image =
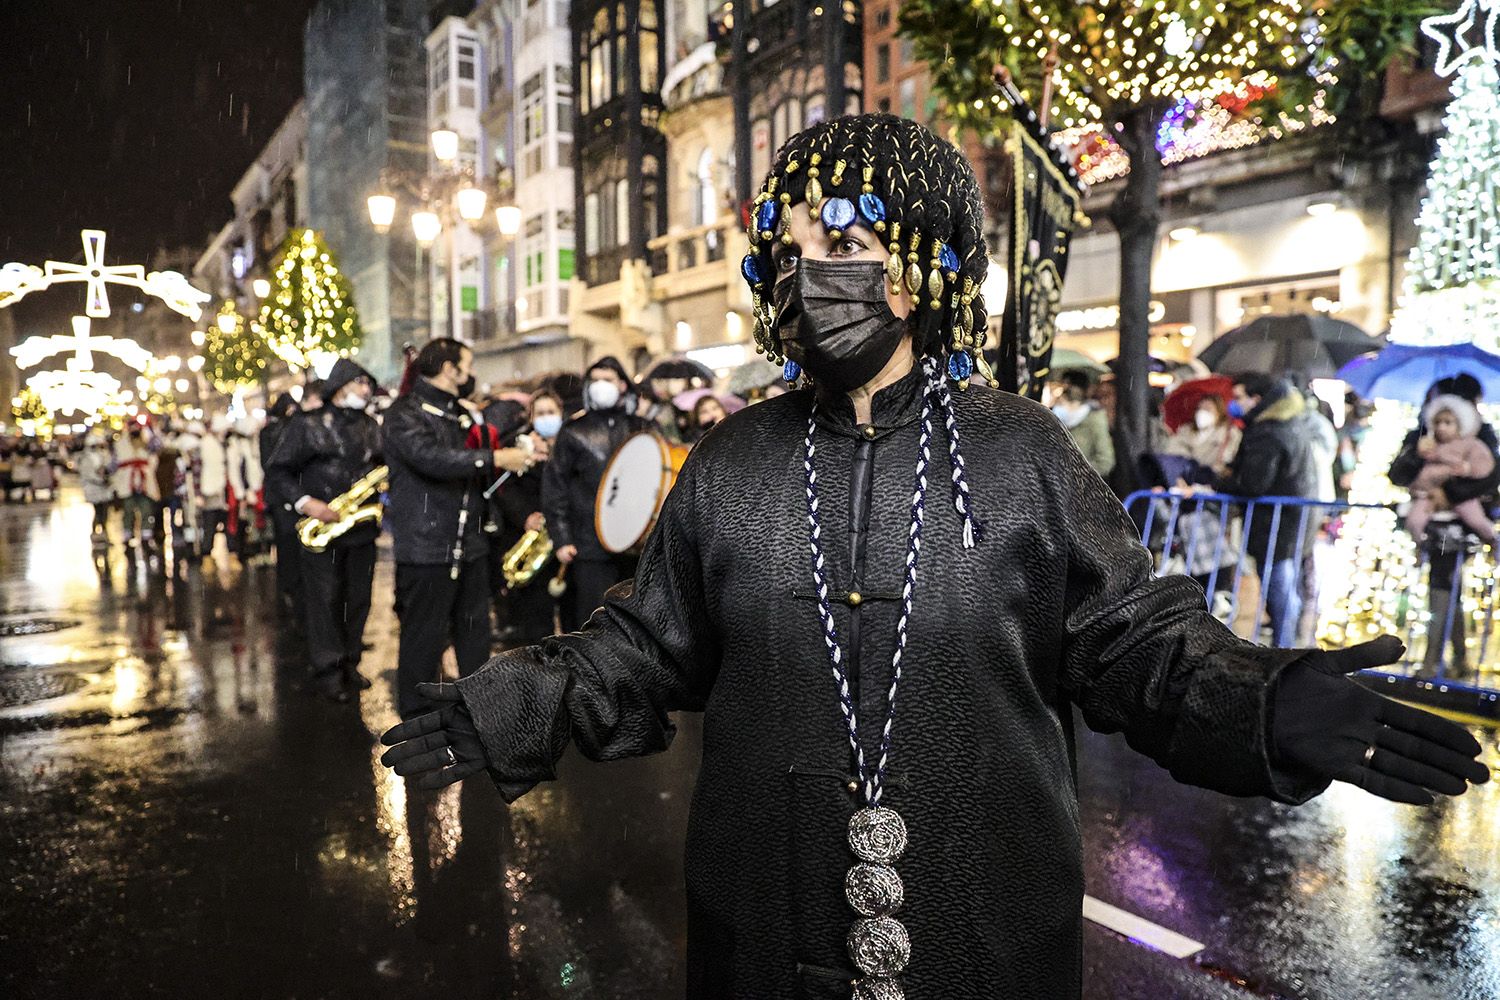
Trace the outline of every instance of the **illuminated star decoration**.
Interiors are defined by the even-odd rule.
[[[102,230],[82,230],[85,262],[81,265],[68,262],[47,261],[43,269],[11,262],[0,268],[0,308],[9,305],[33,291],[63,282],[85,282],[87,286],[86,315],[96,319],[110,316],[107,284],[131,285],[162,301],[172,310],[193,320],[200,319],[202,304],[210,301],[211,295],[194,288],[180,272],[156,271],[147,274],[141,265],[107,266],[103,263],[106,235]]]
[[[88,371],[94,369],[93,352],[97,351],[116,358],[138,371],[145,371],[152,359],[152,353],[129,339],[90,335],[91,320],[84,316],[73,316],[72,320],[73,334],[44,337],[32,337],[10,350],[19,368],[25,369],[35,366],[48,357],[72,350],[78,371]]]
[[[1435,16],[1422,21],[1421,31],[1438,44],[1435,69],[1440,76],[1449,76],[1472,58],[1478,58],[1500,66],[1500,0],[1463,0],[1457,11],[1450,15]],[[1466,37],[1472,28],[1480,31],[1478,43],[1470,44]]]

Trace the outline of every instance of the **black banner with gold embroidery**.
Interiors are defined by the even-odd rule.
[[[1044,143],[1040,127],[1028,109],[1024,109],[1006,142],[1012,173],[1012,213],[1009,240],[1007,300],[1003,316],[996,374],[1001,387],[1037,400],[1048,375],[1056,331],[1056,321],[1068,260],[1068,249],[1072,233],[1082,218],[1079,182],[1070,167]]]

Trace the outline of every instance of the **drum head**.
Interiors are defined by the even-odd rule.
[[[657,435],[646,430],[627,438],[616,451],[607,465],[596,495],[596,528],[602,547],[613,553],[627,552],[643,542],[656,517],[671,482],[670,471],[665,445]]]

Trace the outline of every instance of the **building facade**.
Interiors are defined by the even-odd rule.
[[[381,188],[383,173],[425,174],[428,144],[425,48],[432,8],[425,0],[321,0],[309,15],[304,34],[304,88],[307,118],[307,224],[323,233],[350,281],[365,338],[358,357],[383,382],[400,376],[402,344],[425,342],[429,333],[423,262],[410,228],[394,227],[382,235],[371,226],[365,199]]]

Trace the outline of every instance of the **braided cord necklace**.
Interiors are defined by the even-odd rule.
[[[868,766],[859,735],[857,714],[829,596],[814,458],[817,404],[812,407],[804,444],[804,465],[812,570],[820,619],[864,803],[849,820],[848,845],[859,860],[846,874],[846,898],[858,915],[845,941],[851,958],[864,977],[855,982],[854,1000],[898,1000],[905,995],[897,978],[910,959],[910,941],[904,926],[892,916],[904,902],[904,886],[893,866],[906,847],[906,826],[897,812],[880,804],[890,748],[920,554],[932,433],[932,396],[943,388],[936,364],[924,364],[926,376],[920,422],[920,433],[903,583],[886,716],[873,767]]]

